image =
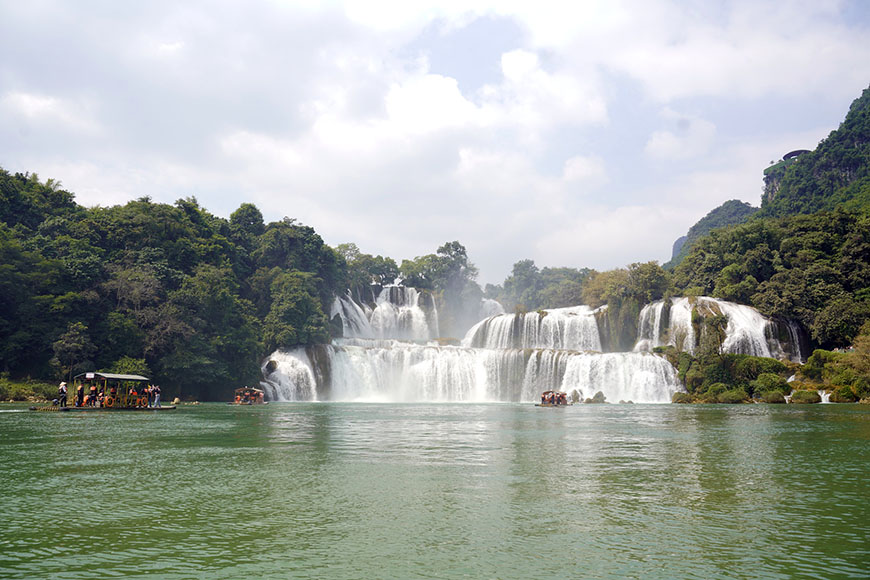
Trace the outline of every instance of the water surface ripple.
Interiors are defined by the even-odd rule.
[[[102,577],[181,578],[771,578],[866,578],[870,569],[870,482],[870,409],[856,405],[792,406],[610,405],[547,409],[515,404],[342,404],[290,403],[246,408],[214,404],[185,407],[162,414],[96,414],[0,413],[0,469],[3,493],[0,523],[0,577],[72,579]]]

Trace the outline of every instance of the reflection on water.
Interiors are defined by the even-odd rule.
[[[516,404],[461,405],[335,404],[298,403],[243,408],[209,404],[155,415],[5,413],[0,419],[0,457],[4,486],[0,535],[0,578],[139,576],[159,578],[366,578],[463,577],[538,578],[721,578],[864,577],[868,568],[870,410],[853,405],[815,407],[606,405],[548,409]]]

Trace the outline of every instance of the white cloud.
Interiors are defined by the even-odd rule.
[[[716,128],[713,123],[700,118],[679,114],[669,109],[665,109],[661,116],[675,126],[674,130],[657,131],[652,134],[647,142],[644,150],[647,155],[655,159],[670,160],[687,159],[704,155],[708,152],[715,138]]]
[[[599,185],[604,183],[608,180],[604,162],[602,158],[595,156],[590,157],[584,156],[575,156],[570,158],[564,163],[563,172],[563,180],[566,182],[580,182],[592,185]]]
[[[870,77],[870,48],[866,24],[845,22],[840,3],[729,2],[684,4],[665,0],[549,2],[490,1],[335,3],[281,1],[209,6],[130,4],[110,14],[98,7],[72,9],[61,3],[19,3],[8,8],[0,25],[0,53],[7,55],[0,81],[0,161],[7,170],[35,171],[61,180],[86,204],[107,204],[147,195],[168,202],[193,194],[210,210],[226,215],[245,200],[256,203],[269,221],[289,214],[316,228],[330,244],[354,240],[363,250],[401,258],[432,252],[447,239],[463,241],[487,282],[501,281],[514,261],[531,256],[543,265],[617,267],[632,261],[669,258],[670,243],[706,212],[729,198],[759,200],[762,168],[785,151],[815,145],[788,137],[825,127],[832,130]],[[487,53],[500,56],[466,71],[470,84],[442,58],[438,68],[430,67],[429,51],[475,18],[511,24],[503,41]],[[784,102],[795,118],[768,126],[763,112]],[[732,106],[754,114],[755,124],[733,122]],[[63,43],[41,41],[37,51],[31,39],[63,38]]]
[[[55,124],[60,125],[70,130],[85,133],[93,133],[100,130],[100,126],[92,116],[89,103],[49,95],[14,91],[5,94],[0,101],[0,109],[5,109],[8,115],[25,121],[30,124],[42,125]]]

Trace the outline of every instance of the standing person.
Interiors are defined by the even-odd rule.
[[[147,398],[147,405],[150,409],[153,405],[153,385],[148,384],[145,388],[144,391]]]
[[[61,382],[58,389],[59,401],[59,407],[67,407],[67,385],[65,382]]]
[[[84,403],[84,393],[83,386],[84,385],[80,384],[77,387],[76,392],[75,407],[82,407]]]
[[[151,389],[153,396],[153,407],[160,407],[160,396],[161,390],[159,385],[153,385]]]

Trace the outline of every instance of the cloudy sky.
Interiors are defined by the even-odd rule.
[[[669,259],[673,241],[716,205],[735,198],[759,205],[764,167],[790,149],[811,148],[841,122],[851,102],[870,84],[870,3],[863,1],[545,1],[315,1],[159,2],[0,0],[0,168],[56,178],[84,205],[114,205],[147,195],[163,203],[194,195],[210,212],[226,217],[246,201],[258,206],[268,222],[289,216],[315,228],[330,245],[354,241],[362,251],[401,259],[434,252],[444,241],[460,240],[481,270],[480,282],[501,282],[518,259],[533,258],[539,266],[614,268],[638,261]]]

